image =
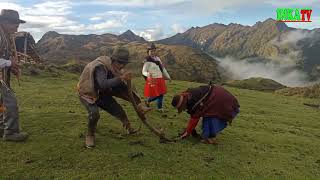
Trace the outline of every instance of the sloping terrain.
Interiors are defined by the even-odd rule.
[[[232,125],[227,127],[218,137],[218,145],[206,145],[191,137],[185,140],[170,144],[160,144],[159,139],[143,126],[139,134],[130,136],[125,134],[119,121],[102,111],[97,134],[97,148],[88,150],[83,147],[85,133],[87,125],[87,115],[85,109],[80,103],[74,89],[78,79],[79,75],[72,74],[59,71],[58,75],[42,74],[35,76],[22,76],[20,88],[13,79],[13,87],[17,95],[20,108],[21,128],[30,133],[29,141],[21,143],[0,142],[1,179],[111,179],[115,178],[128,179],[200,179],[317,179],[320,175],[320,159],[319,155],[320,143],[320,123],[319,119],[320,111],[303,105],[303,102],[315,103],[316,100],[294,97],[287,97],[270,93],[232,88],[228,88],[239,100],[241,107],[241,112]],[[165,115],[154,111],[148,114],[151,124],[158,127],[162,127],[169,137],[175,137],[187,125],[188,115],[184,113],[178,115],[170,105],[170,100],[176,92],[180,92],[189,87],[193,87],[200,84],[182,81],[174,81],[168,84],[168,93],[165,97],[165,106],[168,111]],[[126,102],[120,101],[127,113],[134,127],[139,127],[140,123],[132,107]],[[141,95],[144,81],[141,77],[134,81]]]

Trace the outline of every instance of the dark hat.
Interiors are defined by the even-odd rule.
[[[0,21],[6,20],[12,23],[18,24],[27,22],[25,21],[20,19],[19,14],[17,11],[8,9],[2,9],[1,12],[0,17]]]
[[[189,94],[185,92],[186,93],[182,93],[179,95],[175,95],[172,100],[171,105],[177,109],[179,113],[183,111],[183,108],[187,102]]]
[[[127,48],[122,47],[118,47],[114,49],[111,57],[112,60],[115,61],[122,63],[129,63],[129,50],[128,52]]]
[[[152,50],[156,49],[156,47],[154,43],[152,43],[148,45],[147,50]]]
[[[174,107],[176,107],[179,102],[180,98],[180,95],[175,95],[172,100],[171,105]]]

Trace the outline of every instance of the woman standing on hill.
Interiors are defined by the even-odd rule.
[[[166,88],[166,84],[165,80],[171,80],[170,76],[165,68],[162,63],[160,59],[156,54],[156,47],[154,43],[152,43],[147,49],[148,56],[145,59],[145,60],[142,71],[143,76],[146,78],[145,88],[144,90],[144,94],[147,99],[146,100],[146,105],[149,106],[151,102],[157,100],[157,107],[160,112],[163,112],[163,103],[164,93],[165,95],[167,91]]]

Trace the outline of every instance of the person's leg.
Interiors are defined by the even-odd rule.
[[[158,99],[158,97],[148,97],[147,101],[150,103]]]
[[[88,129],[87,134],[91,136],[94,136],[96,131],[97,124],[100,118],[99,107],[98,108],[97,104],[91,104],[89,103],[85,100],[80,97],[80,100],[81,102],[85,107],[88,113]]]
[[[212,117],[210,121],[210,137],[209,135],[210,140],[209,144],[217,144],[216,137],[223,129],[227,127],[227,122],[219,119],[217,118]]]
[[[89,103],[85,100],[80,97],[80,100],[81,102],[85,107],[88,113],[88,119],[87,132],[85,141],[86,147],[90,148],[95,146],[95,134],[98,121],[100,119],[99,108],[96,104],[91,104]]]
[[[163,107],[163,101],[164,95],[161,95],[157,97],[157,107],[160,111]]]
[[[5,110],[2,114],[3,118],[3,125],[4,129],[3,136],[3,140],[8,141],[24,141],[27,139],[28,135],[29,134],[20,132],[19,121],[19,115],[17,101],[16,97],[14,93],[10,88],[5,85],[1,84],[0,90],[1,92],[3,103]]]
[[[209,132],[210,130],[208,141],[207,140],[208,144],[217,144],[216,135],[217,135],[215,129],[215,125],[214,123],[215,119],[213,118],[209,118]]]
[[[213,138],[216,137],[215,127],[214,122],[214,118],[208,118],[209,123],[208,121],[209,127],[209,138]]]
[[[203,117],[203,123],[205,123],[205,129],[202,134],[202,138],[203,138],[202,142],[206,144],[217,144],[216,142],[214,130],[213,123],[213,118],[207,117]]]
[[[2,85],[1,86],[1,93],[3,100],[3,105],[4,105],[6,109],[7,110],[2,113],[3,118],[4,130],[4,134],[8,134],[19,133],[19,118],[17,102],[16,96],[12,90]]]
[[[131,126],[125,111],[123,109],[120,104],[118,104],[116,100],[111,96],[103,96],[97,101],[97,105],[104,110],[113,116],[121,121],[124,127],[128,130],[129,133],[134,133],[136,132]]]
[[[2,99],[2,95],[0,95],[0,103],[3,111],[0,112],[0,136],[2,139],[4,132],[4,118],[3,120],[4,107]]]
[[[209,123],[208,119],[204,117],[202,121],[202,135],[201,135],[204,140],[209,138],[210,133],[209,128]]]

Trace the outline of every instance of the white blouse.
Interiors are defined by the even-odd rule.
[[[143,75],[147,77],[151,76],[153,78],[163,78],[168,80],[171,79],[171,78],[167,71],[165,67],[163,67],[163,73],[161,72],[160,67],[156,64],[152,62],[145,62],[143,66],[142,73]],[[156,56],[154,59],[154,60],[159,61],[162,65],[162,63],[159,57]]]

